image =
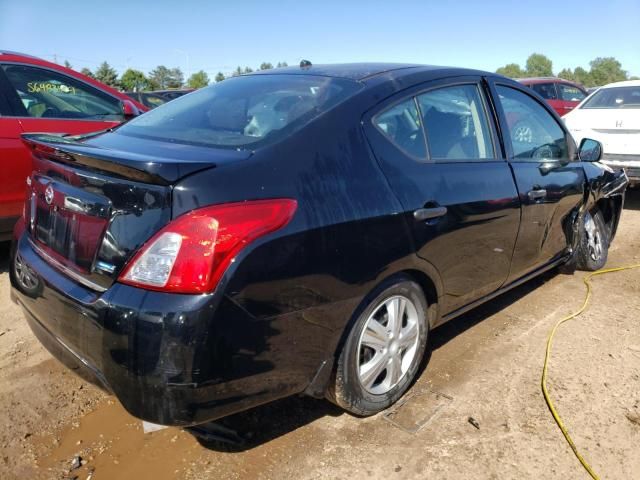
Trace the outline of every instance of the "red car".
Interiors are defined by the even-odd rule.
[[[98,81],[67,68],[29,55],[0,51],[0,156],[2,168],[2,176],[0,192],[0,241],[9,240],[15,222],[22,212],[27,177],[31,172],[31,156],[20,137],[24,133],[37,132],[81,134],[110,128],[144,111],[148,108]]]
[[[518,81],[532,89],[545,99],[556,112],[561,116],[563,116],[575,108],[588,94],[584,87],[576,83],[556,77],[537,77],[533,78],[518,79]]]

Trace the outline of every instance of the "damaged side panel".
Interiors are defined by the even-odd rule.
[[[614,239],[617,229],[624,204],[626,189],[629,183],[628,177],[622,169],[616,171],[599,163],[583,163],[584,167],[587,185],[587,196],[582,211],[589,211],[597,205],[601,210],[610,232],[610,242]]]

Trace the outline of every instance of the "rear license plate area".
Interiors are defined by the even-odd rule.
[[[36,176],[32,184],[32,195],[30,203],[30,229],[32,238],[38,245],[67,266],[83,273],[90,272],[108,224],[111,207],[110,201],[104,197],[44,176]]]

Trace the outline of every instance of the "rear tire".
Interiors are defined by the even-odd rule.
[[[580,233],[580,239],[576,254],[576,264],[578,269],[588,271],[595,271],[604,267],[607,262],[610,234],[600,210],[596,208],[590,212],[586,212],[583,218]]]
[[[366,416],[375,414],[387,408],[397,401],[411,386],[420,368],[426,347],[428,333],[427,304],[420,286],[405,276],[383,284],[371,294],[358,315],[340,354],[332,383],[327,393],[328,399],[351,413]]]

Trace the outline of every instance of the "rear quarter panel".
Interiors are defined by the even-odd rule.
[[[282,230],[262,238],[243,250],[227,272],[218,288],[229,299],[253,317],[256,322],[228,339],[231,344],[241,344],[248,330],[264,332],[273,370],[290,372],[289,379],[305,378],[305,384],[294,385],[293,389],[304,389],[324,361],[330,367],[337,346],[356,310],[366,295],[379,283],[396,272],[409,269],[420,270],[420,260],[415,256],[409,232],[400,213],[401,207],[371,154],[360,125],[360,117],[365,108],[357,102],[347,103],[324,115],[284,142],[256,153],[253,157],[199,173],[180,182],[174,190],[174,216],[205,205],[265,198],[292,198],[298,200],[298,208],[290,224]],[[216,322],[234,320],[213,318],[211,327],[216,329]]]

